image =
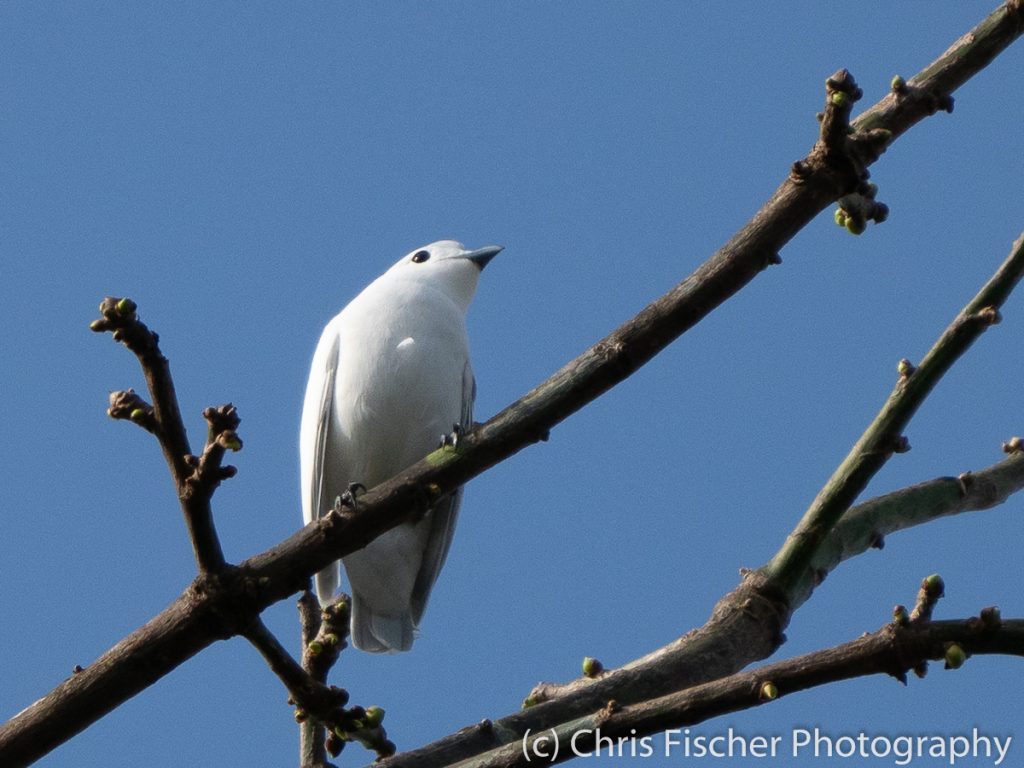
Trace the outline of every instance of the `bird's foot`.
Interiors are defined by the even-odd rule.
[[[444,448],[449,447],[453,449],[457,449],[460,438],[466,433],[464,427],[458,423],[454,423],[452,426],[452,431],[441,436],[439,448]]]
[[[358,496],[364,494],[367,489],[362,483],[355,482],[349,484],[345,492],[335,498],[333,511],[341,511],[344,509],[356,509],[358,505]]]

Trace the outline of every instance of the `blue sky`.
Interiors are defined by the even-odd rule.
[[[297,432],[307,366],[323,323],[404,252],[441,237],[507,248],[485,271],[468,321],[478,381],[477,418],[492,415],[688,274],[745,222],[814,141],[825,77],[847,66],[874,104],[896,72],[910,77],[992,9],[988,3],[738,4],[645,2],[282,4],[3,3],[0,105],[0,277],[3,409],[0,416],[4,535],[0,539],[0,720],[11,716],[163,608],[194,576],[192,556],[161,455],[148,434],[105,417],[107,392],[143,384],[132,356],[87,328],[103,295],[130,295],[163,341],[194,446],[203,437],[202,408],[231,400],[242,415],[239,475],[216,494],[215,512],[227,556],[236,561],[270,546],[300,526]],[[1017,89],[1024,51],[1020,44],[956,94],[956,112],[934,116],[895,144],[872,171],[891,220],[855,239],[821,215],[782,252],[783,260],[632,378],[528,449],[469,484],[456,539],[413,652],[388,658],[347,651],[332,677],[360,703],[384,706],[389,735],[405,749],[472,722],[512,712],[536,681],[574,678],[585,654],[614,667],[704,622],[716,598],[736,584],[739,570],[765,562],[889,393],[899,358],[918,359],[1003,258],[1020,230],[1024,147]],[[39,763],[44,766],[295,765],[295,729],[280,685],[245,641],[217,644]],[[884,624],[894,603],[911,602],[921,577],[938,570],[948,585],[938,616],[959,618],[996,603],[1008,617],[1024,615],[1019,583],[1020,499],[1001,508],[902,534],[835,572],[792,622],[780,658],[850,639]],[[778,734],[803,725],[838,733],[949,735],[979,729],[1023,741],[1012,660],[976,658],[955,674],[937,669],[906,687],[878,677],[805,693],[701,726],[701,733]],[[906,431],[914,450],[891,461],[868,494],[997,462],[1000,441],[1020,432],[1024,298],[1012,297],[1003,319],[943,382]],[[265,616],[283,639],[297,635],[294,606],[282,603]],[[680,765],[680,759],[645,758],[615,764]],[[343,765],[370,760],[352,746]]]

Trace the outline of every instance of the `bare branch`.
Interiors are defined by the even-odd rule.
[[[873,548],[881,548],[887,535],[932,521],[941,517],[988,509],[1003,503],[1008,497],[1024,488],[1024,455],[1018,452],[991,467],[975,472],[964,473],[958,477],[941,477],[874,498],[852,508],[843,515],[816,553],[791,597],[793,610],[809,597],[815,585],[819,583],[840,563]]]
[[[886,673],[905,684],[908,670],[923,676],[928,660],[945,660],[947,668],[956,668],[971,654],[994,654],[1024,656],[1024,619],[1002,621],[996,608],[987,608],[977,617],[956,621],[896,621],[847,643],[678,690],[664,696],[630,705],[608,702],[574,718],[532,729],[532,737],[521,731],[510,739],[503,728],[515,715],[469,727],[439,741],[375,764],[381,768],[423,768],[446,765],[473,757],[467,764],[480,768],[524,768],[537,759],[538,753],[530,753],[534,738],[548,738],[545,751],[550,756],[553,743],[560,743],[559,758],[542,762],[560,762],[597,750],[596,733],[611,740],[638,738],[668,729],[690,726],[727,713],[753,708],[793,693],[842,680]]]
[[[350,631],[351,601],[348,595],[339,595],[330,606],[322,609],[308,587],[302,594],[298,602],[302,632],[303,653],[302,664],[304,670],[316,681],[326,684],[328,672],[336,662],[347,644],[346,640]],[[326,765],[328,751],[335,757],[344,746],[345,741],[332,731],[329,736],[323,724],[315,718],[306,717],[300,720],[300,767],[305,768],[320,768]]]
[[[643,703],[622,707],[610,706],[536,735],[561,745],[558,758],[550,762],[561,762],[599,750],[596,737],[613,740],[639,738],[669,729],[695,725],[715,717],[769,703],[782,696],[839,681],[876,674],[887,674],[905,682],[906,671],[923,669],[928,660],[946,660],[947,669],[960,666],[949,658],[962,660],[970,655],[993,654],[1024,656],[1024,620],[988,622],[982,616],[965,620],[886,625],[876,632],[838,646],[739,673]],[[531,741],[522,739],[475,757],[472,764],[478,768],[510,768],[532,766]],[[391,768],[448,764],[448,756],[430,753],[431,747],[441,751],[440,743],[418,750],[416,761],[402,755],[375,765]]]
[[[297,706],[296,718],[300,723],[310,717],[329,728],[338,741],[340,750],[340,741],[358,741],[382,757],[393,755],[396,749],[381,724],[385,713],[380,707],[365,708],[360,706],[344,708],[350,698],[346,691],[318,680],[293,658],[261,621],[257,617],[242,633],[264,657],[270,667],[286,686],[290,694],[290,702]],[[348,616],[348,604],[340,604],[329,621]],[[338,645],[343,641],[335,634],[329,645]]]
[[[833,527],[874,474],[900,445],[899,433],[938,380],[982,332],[998,318],[997,310],[1024,272],[1024,234],[1016,242],[1009,258],[946,330],[915,372],[901,366],[902,374],[888,402],[834,474],[774,559],[756,572],[747,574],[738,588],[720,600],[707,624],[669,644],[595,680],[584,677],[562,685],[546,683],[535,687],[526,701],[532,704],[570,696],[591,702],[594,694],[583,693],[593,687],[601,699],[634,702],[731,673],[760,658],[767,658],[783,641],[782,634],[792,614],[826,572],[818,555],[821,551],[835,552],[825,546]]]
[[[316,720],[307,718],[299,723],[300,735],[300,768],[335,768],[327,759],[326,740],[326,729]],[[302,592],[297,603],[300,619],[303,654],[303,668],[316,679],[321,682],[326,682],[326,676],[318,676],[310,668],[309,659],[315,659],[308,654],[309,646],[319,634],[323,623],[319,603],[308,588]]]
[[[988,282],[957,316],[936,342],[916,370],[901,364],[901,374],[894,389],[884,406],[819,493],[783,546],[763,570],[773,584],[787,594],[793,593],[830,531],[892,454],[910,449],[901,431],[943,376],[985,330],[999,322],[999,309],[1024,274],[1024,233],[1013,245],[1010,255]]]
[[[112,394],[109,414],[114,418],[128,418],[157,436],[176,487],[198,567],[201,573],[217,573],[225,568],[225,560],[212,515],[210,497],[223,474],[214,483],[212,473],[204,493],[194,493],[193,471],[196,467],[182,419],[168,362],[159,349],[158,338],[138,317],[135,302],[128,298],[107,297],[100,305],[101,318],[89,325],[94,332],[111,332],[115,341],[121,342],[136,355],[142,368],[153,402],[152,407],[131,391]],[[242,447],[236,436],[234,451]]]

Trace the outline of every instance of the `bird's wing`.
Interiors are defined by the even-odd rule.
[[[333,404],[336,378],[338,367],[340,339],[335,332],[325,355],[320,346],[315,352],[304,404],[300,445],[303,475],[303,515],[306,523],[318,520],[333,504],[333,499],[327,498],[328,470],[328,452],[332,442]],[[316,590],[322,604],[330,600],[338,586],[339,577],[338,564],[334,563],[316,575]]]
[[[428,517],[430,530],[420,569],[411,594],[410,607],[414,624],[418,625],[423,614],[432,588],[443,566],[449,550],[455,529],[464,488],[460,487],[437,503],[431,510]],[[462,384],[462,405],[460,419],[460,428],[468,431],[472,426],[473,407],[476,393],[476,384],[470,363],[467,361],[463,371]]]
[[[312,505],[310,512],[311,519],[318,519],[333,501],[324,498],[326,456],[331,439],[332,409],[339,354],[339,337],[335,335],[322,370],[323,382],[317,414],[312,472],[307,481],[312,483],[311,493]]]

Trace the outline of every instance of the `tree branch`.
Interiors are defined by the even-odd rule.
[[[641,737],[669,729],[694,725],[714,717],[768,703],[784,695],[846,679],[882,673],[906,683],[908,670],[923,677],[929,660],[945,659],[947,668],[958,668],[970,654],[1024,655],[1024,619],[1002,621],[996,608],[985,608],[978,617],[957,621],[930,622],[930,615],[913,620],[898,614],[895,620],[874,633],[834,647],[679,689],[666,695],[628,705],[610,701],[574,719],[541,725],[524,732],[507,733],[504,725],[516,715],[471,726],[431,744],[375,764],[381,768],[427,768],[458,763],[461,768],[525,768],[541,757],[534,741],[545,740],[542,750],[551,756],[555,744],[560,745],[557,759],[542,762],[560,762],[597,751],[596,734],[615,740]]]
[[[366,708],[359,706],[344,708],[350,698],[346,691],[319,680],[295,660],[257,617],[242,633],[263,656],[272,670],[285,685],[290,694],[290,702],[297,706],[296,719],[301,723],[311,717],[332,731],[338,746],[336,753],[340,751],[343,741],[358,741],[382,757],[393,755],[396,747],[389,741],[381,724],[385,712],[379,707]],[[330,641],[320,641],[320,649],[314,652],[308,645],[304,654],[313,657],[333,652],[335,660],[344,640],[336,633]],[[349,611],[347,602],[334,604],[339,606],[324,623],[334,624],[336,619],[348,619]],[[321,666],[326,673],[326,663]]]
[[[787,595],[793,594],[807,572],[814,557],[831,530],[893,453],[910,450],[901,433],[916,411],[943,376],[985,330],[1000,321],[999,309],[1024,274],[1024,233],[1013,245],[1010,255],[988,282],[957,316],[933,346],[917,369],[904,360],[898,382],[884,406],[821,490],[782,548],[762,570],[771,582]]]
[[[300,619],[301,634],[303,651],[303,668],[319,682],[326,683],[326,669],[322,675],[312,668],[317,661],[317,655],[310,653],[310,646],[318,637],[323,627],[323,620],[319,603],[308,588],[302,592],[297,603]],[[300,738],[300,768],[335,768],[327,759],[326,740],[326,728],[314,719],[299,720]],[[347,636],[348,628],[345,626],[342,637]],[[326,650],[333,650],[333,644],[328,644]]]
[[[121,342],[136,355],[144,374],[153,403],[149,405],[132,391],[112,393],[109,414],[112,418],[128,418],[156,435],[174,481],[199,570],[204,574],[216,574],[225,568],[225,561],[221,545],[214,524],[210,502],[213,491],[220,480],[234,474],[209,473],[203,493],[196,493],[194,472],[198,467],[191,450],[179,407],[168,361],[159,349],[158,338],[138,317],[135,302],[130,299],[107,297],[99,306],[101,317],[89,326],[95,332],[111,331],[115,341]],[[231,409],[234,422],[229,428],[232,436],[231,448],[238,451],[242,445],[234,432],[238,422],[232,406],[223,406]],[[218,464],[222,451],[214,463]]]
[[[782,633],[795,609],[806,600],[814,586],[837,562],[835,544],[819,557],[834,526],[885,461],[900,446],[899,433],[941,377],[987,327],[999,320],[997,310],[1024,273],[1024,234],[1017,241],[1008,259],[946,330],[916,371],[904,365],[902,375],[887,403],[822,490],[774,558],[755,573],[748,573],[738,588],[719,600],[708,623],[666,646],[633,661],[621,669],[604,673],[597,681],[586,677],[563,684],[540,684],[534,688],[526,702],[539,703],[571,696],[594,704],[594,695],[583,693],[593,687],[603,699],[630,703],[732,673],[753,661],[769,656],[783,641]],[[853,519],[836,544],[853,544],[850,536],[865,519],[887,526],[898,526],[898,515],[886,524],[880,523],[877,507]],[[880,542],[881,529],[859,540],[867,546]]]
[[[216,640],[243,632],[262,609],[303,589],[310,575],[429,506],[430,502],[543,437],[554,426],[630,374],[755,277],[766,265],[777,262],[780,248],[830,202],[857,189],[863,180],[848,167],[837,168],[826,161],[828,154],[812,152],[805,163],[786,180],[748,224],[686,280],[504,411],[460,440],[457,447],[447,447],[361,497],[359,510],[325,517],[269,551],[252,557],[236,569],[225,569],[216,579],[198,579],[166,610],[109,651],[92,666],[68,680],[0,728],[0,763],[18,765],[37,759]],[[924,73],[937,82],[961,84],[1021,34],[1021,8],[1014,2],[999,9],[973,31],[971,50],[985,50],[985,56],[964,54],[959,49],[943,56]],[[153,375],[167,364],[158,351],[146,376],[154,396],[156,422],[173,434],[162,446],[177,482],[187,447],[169,380]],[[751,622],[781,629],[778,600],[748,579],[738,592],[745,595],[746,619],[731,610],[715,610],[719,627]],[[888,97],[871,111],[873,124],[857,122],[854,126],[888,131],[887,143],[929,113],[913,99],[900,102]],[[521,723],[558,722],[594,708],[588,697],[538,706],[522,714]],[[217,571],[217,552],[197,554],[201,570]],[[193,520],[186,514],[190,527],[213,527],[208,507]],[[736,658],[736,647],[708,648],[714,659]],[[135,315],[119,302],[109,323],[121,322],[120,314]],[[773,641],[754,643],[754,656],[771,649]],[[591,692],[599,698],[601,679]]]
[[[941,477],[871,499],[849,510],[832,530],[816,554],[791,598],[790,610],[794,611],[809,598],[814,588],[839,564],[872,548],[881,548],[884,536],[944,517],[967,512],[989,509],[1002,503],[1010,496],[1024,488],[1024,453],[1018,450],[1005,460],[975,473],[966,473],[958,478]],[[627,664],[631,668],[659,665],[667,667],[662,670],[668,679],[694,684],[710,678],[703,675],[709,661],[703,654],[702,645],[718,647],[714,617],[710,623],[670,644]],[[539,703],[566,696],[592,684],[588,678],[581,678],[565,683],[540,683],[530,693],[528,701]],[[721,600],[715,611],[716,617],[724,604],[743,603],[739,596],[731,593]]]
[[[928,660],[946,660],[948,669],[958,667],[967,656],[977,654],[1024,655],[1024,620],[999,621],[989,608],[979,617],[964,620],[885,625],[880,630],[841,645],[771,664],[634,705],[620,707],[611,705],[588,715],[481,754],[465,764],[466,768],[525,768],[535,763],[543,750],[549,755],[555,742],[560,746],[557,758],[543,763],[556,763],[600,751],[597,737],[617,743],[619,739],[638,739],[673,728],[691,726],[728,713],[749,709],[796,692],[844,680],[882,673],[906,682],[906,671],[914,670],[922,675]],[[376,765],[385,768],[450,764],[439,743],[419,751],[416,760],[405,760],[403,755]]]
[[[1008,497],[1024,488],[1024,454],[1017,450],[1008,458],[981,471],[964,473],[958,477],[941,477],[874,498],[852,508],[843,515],[815,554],[791,595],[793,609],[807,600],[813,589],[830,572],[842,562],[873,548],[882,548],[887,535],[943,517],[974,511],[986,510],[1003,503]]]

